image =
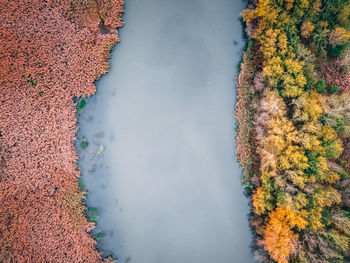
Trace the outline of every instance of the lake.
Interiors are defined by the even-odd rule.
[[[112,253],[123,263],[245,263],[254,262],[250,249],[251,235],[248,225],[248,200],[243,194],[241,183],[241,170],[235,159],[235,133],[234,106],[236,101],[235,80],[243,42],[239,15],[247,3],[239,0],[127,0],[125,6],[124,27],[119,30],[120,41],[111,54],[111,70],[97,82],[97,93],[89,99],[78,121],[79,128],[77,146],[83,181],[88,192],[87,199],[88,206],[97,208],[99,218],[95,232],[103,231],[106,235],[98,244],[98,248],[106,255]],[[89,144],[83,151],[79,145],[84,135]]]

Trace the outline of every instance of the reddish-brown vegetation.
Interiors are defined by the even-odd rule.
[[[340,89],[342,91],[348,90],[349,92],[350,84],[350,76],[347,69],[348,65],[348,63],[347,59],[342,58],[342,59],[337,58],[337,59],[330,60],[323,64],[322,70],[322,74],[324,77],[328,85],[337,85]]]
[[[101,256],[94,248],[95,240],[86,232],[94,226],[87,221],[83,213],[82,199],[85,193],[78,188],[78,178],[80,174],[76,166],[77,157],[73,144],[76,131],[76,110],[73,100],[75,96],[89,95],[95,92],[94,81],[108,70],[109,49],[118,41],[117,27],[121,27],[122,0],[52,0],[14,1],[0,0],[0,125],[0,262],[101,262]]]
[[[258,164],[255,152],[251,145],[254,145],[254,130],[251,124],[254,116],[257,105],[258,97],[254,89],[254,82],[248,73],[254,70],[254,66],[252,63],[251,53],[245,52],[244,59],[241,68],[240,74],[238,78],[237,89],[238,95],[237,93],[236,114],[236,118],[239,130],[237,134],[236,141],[237,149],[236,147],[237,157],[241,165],[244,169],[243,170],[244,175],[243,182],[247,192],[251,190],[250,182],[257,185],[259,178],[251,178],[255,173],[252,172]]]

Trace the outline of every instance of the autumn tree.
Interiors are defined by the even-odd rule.
[[[259,56],[263,58],[261,66],[252,72],[252,82],[261,100],[254,117],[255,149],[259,161],[255,183],[252,193],[252,202],[257,233],[263,241],[263,246],[273,260],[279,262],[313,262],[341,262],[349,244],[349,223],[339,211],[342,204],[342,197],[338,182],[345,178],[344,168],[340,168],[339,160],[344,148],[342,140],[350,136],[350,95],[342,91],[347,89],[336,83],[340,88],[335,89],[325,76],[325,81],[320,74],[323,70],[320,62],[327,63],[327,55],[340,55],[349,42],[349,27],[350,2],[343,0],[260,0],[255,2],[241,14],[249,29],[249,37],[253,39],[254,46],[259,48]],[[266,259],[265,253],[259,254]],[[322,55],[322,61],[316,57]]]
[[[265,249],[269,252],[272,258],[279,263],[288,263],[289,261],[290,255],[296,252],[297,245],[298,241],[298,234],[295,234],[292,229],[295,228],[301,230],[305,228],[307,223],[304,219],[295,213],[288,209],[284,208],[275,208],[277,209],[269,213],[269,221],[266,227],[264,235],[264,245]]]
[[[306,38],[310,37],[311,34],[315,28],[315,26],[311,23],[313,22],[307,21],[303,23],[301,27],[301,35],[305,38]]]
[[[350,32],[345,29],[346,28],[341,27],[337,27],[332,31],[330,32],[329,37],[329,43],[333,46],[343,45],[347,43],[350,38]]]

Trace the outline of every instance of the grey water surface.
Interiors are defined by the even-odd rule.
[[[243,45],[239,15],[246,3],[239,0],[126,0],[124,20],[125,25],[120,31],[120,42],[111,54],[111,71],[97,82],[97,94],[91,97],[79,119],[78,139],[85,136],[89,144],[85,150],[81,149],[77,140],[79,164],[83,172],[82,178],[88,192],[87,199],[88,206],[97,208],[98,219],[96,233],[102,231],[107,235],[97,244],[105,256],[112,253],[119,258],[118,263],[249,263],[254,260],[250,250],[251,234],[247,224],[248,202],[244,196],[241,184],[241,171],[235,159],[234,111],[236,66],[240,58]]]

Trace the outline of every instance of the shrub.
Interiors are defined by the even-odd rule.
[[[104,238],[105,234],[104,232],[101,232],[97,234],[96,233],[95,238],[96,240],[100,240],[100,239]]]
[[[340,165],[345,166],[347,165],[347,163],[344,159],[340,159],[342,160],[339,160]]]
[[[80,98],[77,103],[77,105],[76,105],[78,110],[77,115],[79,116],[83,111],[83,109],[87,103],[87,100],[83,98]]]
[[[329,89],[329,92],[333,94],[340,92],[339,91],[339,87],[336,85],[331,85]]]
[[[319,80],[316,87],[316,91],[319,93],[325,94],[327,92],[326,87],[326,81],[324,79],[320,79],[322,80]]]
[[[344,171],[340,171],[342,172],[338,172],[339,175],[342,181],[343,180],[349,178],[349,174]]]
[[[341,57],[343,55],[347,48],[347,45],[340,45],[336,46],[329,46],[328,49],[328,55],[332,56],[333,57]]]
[[[87,217],[88,221],[92,222],[96,222],[99,218],[100,217],[96,215],[97,211],[97,209],[95,208],[89,207],[87,210]]]
[[[325,157],[329,159],[334,159],[338,158],[340,154],[341,154],[343,149],[342,146],[341,141],[337,139],[333,140],[332,140],[325,143],[323,145],[325,148],[326,152]]]
[[[88,221],[92,222],[96,222],[99,218],[99,216],[95,215],[91,216],[89,216],[88,219]]]
[[[81,143],[80,141],[80,146],[83,150],[87,148],[89,144],[85,136],[83,136],[82,139]]]
[[[331,214],[329,210],[327,209],[326,209],[322,211],[322,216],[321,221],[325,226],[329,226],[331,223]]]
[[[320,29],[316,31],[313,37],[313,41],[317,48],[318,55],[321,56],[325,56],[326,54],[328,42],[328,37],[327,39],[328,34],[328,30],[326,29]]]
[[[79,187],[82,191],[83,189],[84,191],[85,187],[84,183],[82,179],[79,179],[79,183],[78,181]]]
[[[90,215],[95,215],[97,213],[97,209],[95,208],[89,207],[87,210]]]
[[[78,110],[79,110],[83,109],[87,102],[87,100],[83,98],[79,99],[79,101],[77,102],[77,106]]]

